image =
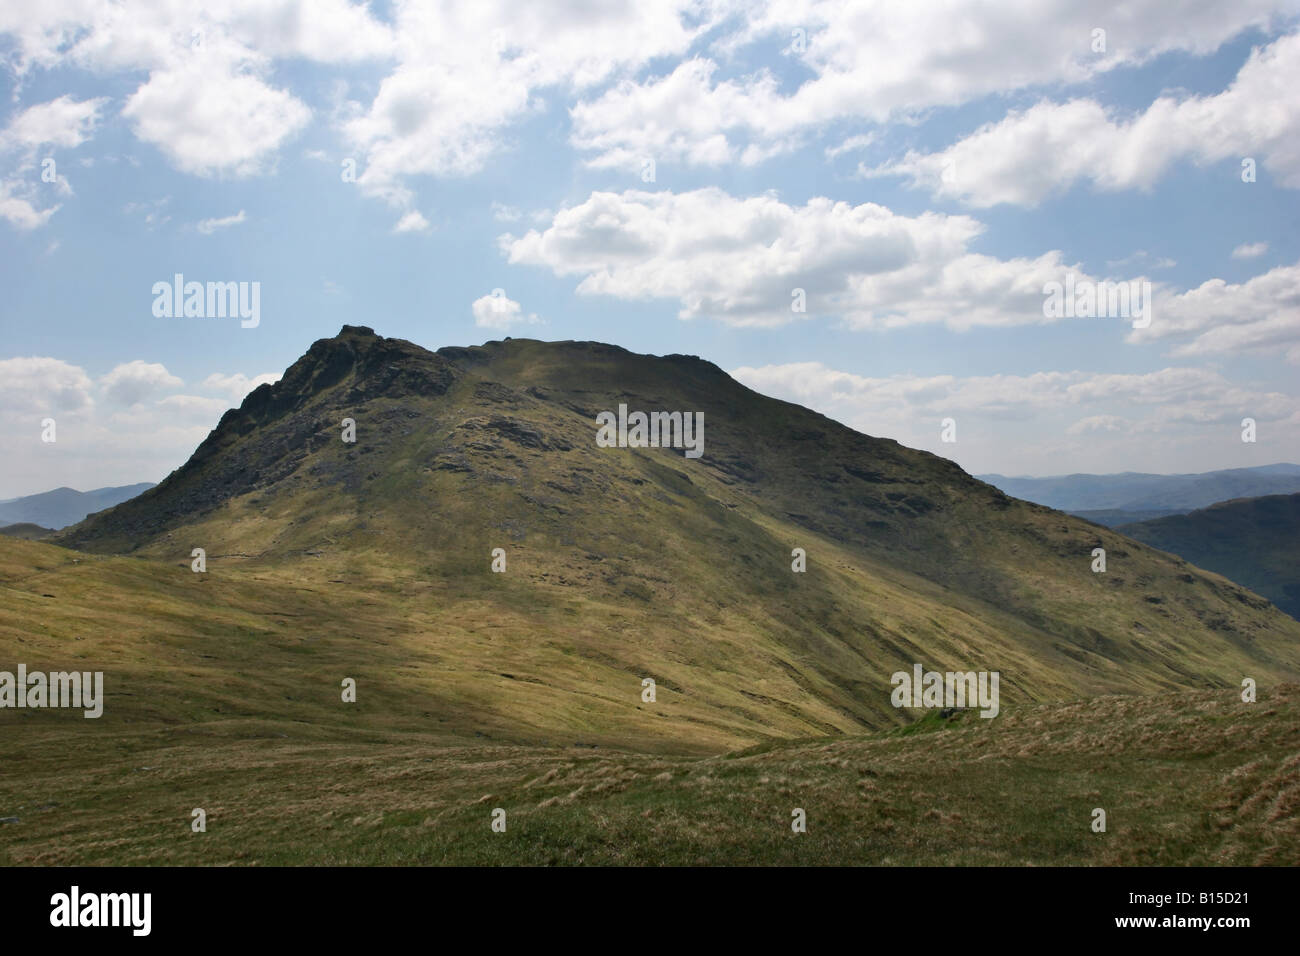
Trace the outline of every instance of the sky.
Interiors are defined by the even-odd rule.
[[[699,354],[758,391],[809,406],[861,431],[945,455],[972,473],[1193,472],[1300,459],[1300,2],[1005,0],[999,3],[613,0],[384,2],[8,0],[0,15],[0,442],[0,497],[162,480],[259,383],[272,381],[316,340],[354,323],[434,349],[510,337],[607,341],[638,352]],[[250,318],[159,302],[178,274],[188,283],[243,283]]]

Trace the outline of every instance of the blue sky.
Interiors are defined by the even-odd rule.
[[[757,390],[811,406],[858,429],[944,454],[974,473],[1176,472],[1300,460],[1300,97],[1300,7],[1295,3],[928,3],[908,5],[794,2],[554,3],[536,11],[508,3],[372,4],[229,0],[219,5],[17,2],[0,14],[5,102],[0,118],[0,436],[11,451],[0,474],[0,497],[159,479],[184,461],[228,407],[346,322],[436,348],[511,336],[609,341],[639,352],[701,354]],[[190,281],[260,282],[261,320],[155,317],[153,285],[180,272]],[[1044,286],[1072,272],[1080,282],[1148,281],[1152,297],[1149,327],[1121,315],[1052,319],[1043,315]],[[939,440],[945,417],[957,420],[957,442]],[[1256,420],[1256,442],[1241,441],[1242,419]],[[42,442],[42,420],[57,421],[57,441]],[[802,288],[807,311],[792,312],[794,290]]]

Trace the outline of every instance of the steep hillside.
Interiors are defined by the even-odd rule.
[[[57,537],[66,546],[164,561],[186,588],[274,583],[313,591],[313,606],[289,633],[343,635],[358,604],[382,608],[359,640],[385,639],[428,650],[428,665],[374,675],[385,688],[407,680],[438,709],[527,740],[566,735],[712,744],[891,725],[909,718],[889,705],[890,674],[913,666],[1000,671],[1004,699],[1071,699],[1092,694],[1238,684],[1244,673],[1263,681],[1300,675],[1300,625],[1241,587],[1094,525],[1011,498],[941,458],[852,431],[806,409],[757,395],[698,357],[648,357],[603,344],[517,340],[433,351],[347,326],[338,337],[319,341],[274,385],[262,386],[226,415],[189,462],[156,488]],[[703,457],[687,459],[679,449],[598,448],[595,416],[624,404],[632,410],[704,413]],[[658,705],[640,701],[642,677],[658,681]],[[207,575],[189,571],[193,547],[207,551]],[[807,573],[791,572],[791,549],[807,549]],[[686,735],[666,721],[689,713],[696,730]],[[1107,572],[1090,570],[1096,546],[1107,551]],[[506,552],[506,573],[489,570],[495,547]],[[342,420],[355,421],[356,443],[341,440]]]
[[[1300,618],[1300,494],[1269,496],[1224,502],[1192,513],[1125,525],[1117,529],[1130,537],[1183,558],[1199,566],[1219,573],[1268,598],[1279,608],[1295,618]]]

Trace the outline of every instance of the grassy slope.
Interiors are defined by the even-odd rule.
[[[1293,617],[1300,618],[1300,494],[1269,496],[1224,502],[1192,513],[1125,525],[1116,530],[1149,545],[1177,555],[1199,566],[1215,571],[1269,598],[1278,607]]]
[[[324,740],[289,722],[107,732],[96,748],[84,735],[50,727],[7,744],[6,760],[21,761],[23,773],[0,776],[0,815],[20,815],[21,823],[0,825],[0,864],[622,864],[1300,865],[1300,686],[1283,685],[1265,690],[1257,704],[1243,704],[1231,690],[1021,706],[990,722],[966,715],[949,723],[930,718],[904,731],[784,742],[721,756],[692,758],[586,749],[456,746],[417,734]],[[190,811],[199,806],[208,812],[208,833],[190,833]],[[506,833],[491,832],[489,815],[498,806],[508,811]],[[807,811],[807,834],[790,832],[791,810]],[[1091,832],[1095,807],[1107,810],[1107,833]]]

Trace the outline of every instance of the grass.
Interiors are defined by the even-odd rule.
[[[0,861],[8,864],[399,865],[770,865],[1187,865],[1300,864],[1300,687],[1282,684],[1249,705],[1230,692],[1187,693],[1018,707],[994,720],[921,721],[931,732],[891,732],[766,744],[740,753],[703,758],[577,748],[455,746],[409,734],[321,740],[291,724],[229,724],[109,734],[92,743],[85,734],[51,728],[6,747],[5,764],[23,768],[0,779],[0,815],[18,815],[22,823],[0,826]],[[190,832],[191,809],[207,810],[208,832]],[[791,810],[807,812],[807,833],[791,832]],[[1092,810],[1107,810],[1107,833],[1092,832]],[[491,813],[506,809],[506,833],[491,831]]]

